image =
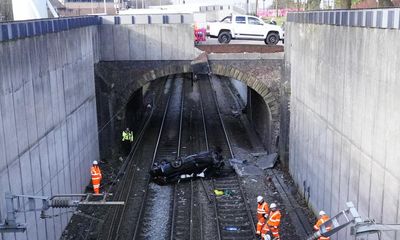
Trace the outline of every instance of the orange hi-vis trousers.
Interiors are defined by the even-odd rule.
[[[92,182],[94,191],[94,193],[98,194],[100,193],[99,188],[100,190],[100,178],[92,178]]]
[[[257,230],[256,233],[259,234],[261,233],[262,229],[265,224],[266,220],[264,217],[260,217],[262,218],[258,218],[257,226]]]

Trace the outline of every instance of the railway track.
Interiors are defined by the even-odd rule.
[[[131,193],[136,171],[137,151],[142,142],[143,137],[152,119],[153,115],[153,109],[150,113],[148,117],[136,138],[133,146],[125,161],[117,175],[117,178],[120,183],[116,185],[111,185],[107,192],[114,192],[113,200],[123,201],[127,203],[131,194]],[[126,210],[127,204],[123,205],[124,206],[111,207],[108,212],[106,220],[107,224],[103,224],[102,229],[98,234],[97,239],[115,239],[118,235],[118,231],[120,230],[122,223],[122,216]],[[165,86],[167,79],[157,90],[158,91]],[[160,94],[157,98],[157,103],[162,97]],[[114,186],[118,186],[116,190],[114,190]]]
[[[119,190],[119,199],[125,200],[125,205],[114,211],[105,222],[110,223],[105,225],[101,235],[98,239],[128,239],[133,234],[132,225],[138,221],[138,216],[139,208],[137,202],[142,202],[146,194],[143,190],[147,183],[144,179],[146,178],[147,172],[151,165],[151,158],[154,152],[154,147],[157,142],[157,137],[162,127],[166,112],[168,108],[168,104],[171,96],[171,85],[174,79],[167,79],[164,88],[157,104],[160,109],[166,109],[163,111],[154,111],[147,125],[146,130],[134,151],[131,157],[129,166],[122,180],[121,188]]]
[[[164,206],[172,201],[172,186],[164,186],[161,188],[150,189],[150,178],[148,173],[147,176],[145,190],[143,200],[140,208],[138,221],[136,221],[135,230],[132,239],[153,239],[155,238],[166,239],[169,234],[166,230],[171,228],[169,221],[165,221],[170,214],[170,209],[171,208]],[[174,159],[180,154],[181,132],[181,112],[183,102],[182,99],[182,78],[175,78],[175,80],[171,90],[171,95],[168,106],[165,111],[163,121],[150,166],[157,162]],[[161,215],[165,215],[162,219],[158,219]]]
[[[194,184],[192,180],[188,182],[179,182],[174,185],[174,197],[172,211],[171,227],[170,240],[192,240],[193,236],[193,223],[194,197]],[[180,130],[182,142],[186,142],[186,146],[179,145],[179,150],[177,156],[184,157],[193,153],[193,145],[191,139],[191,132],[192,128],[191,121],[191,106],[187,104],[188,99],[186,95],[188,91],[187,90],[188,81],[184,80],[183,83],[183,88],[181,101],[180,124]]]
[[[218,239],[255,239],[255,224],[251,212],[248,207],[246,198],[237,175],[230,169],[226,168],[222,176],[213,180],[213,189],[223,190],[229,194],[215,197],[214,208],[216,217],[217,231]],[[202,111],[206,114],[205,121],[205,137],[207,140],[207,150],[212,146],[220,146],[227,157],[234,158],[235,156],[230,143],[218,105],[215,94],[209,79],[201,79],[199,84],[204,108]],[[212,128],[212,137],[208,132]]]
[[[284,181],[282,172],[275,169],[267,169],[267,175],[271,176],[272,181],[278,192],[281,199],[280,204],[283,204],[287,213],[286,217],[288,217],[294,228],[297,235],[300,239],[305,239],[312,231],[312,223],[308,223],[308,218],[304,213],[302,208],[291,193],[291,191]],[[260,144],[253,140],[258,138],[253,130],[248,128],[249,124],[246,119],[241,119],[242,124],[238,125],[236,120],[232,120],[232,117],[226,117],[230,115],[230,113],[225,111],[225,119],[224,121],[230,131],[228,132],[236,144],[240,138],[240,145],[246,147],[246,149],[254,149],[256,152],[265,151],[263,147],[258,145]],[[224,106],[229,105],[227,103],[231,103],[234,110],[239,110],[243,107],[237,100],[235,104],[229,102],[229,99],[234,99],[235,95],[227,82],[222,81],[220,83],[221,87],[217,95],[220,97],[220,100]],[[221,97],[222,95],[229,96],[228,99]],[[269,185],[266,181],[265,186]],[[253,215],[255,217],[255,210]]]

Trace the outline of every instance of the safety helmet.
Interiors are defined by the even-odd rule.
[[[259,202],[263,201],[263,197],[262,196],[258,196],[257,199],[258,204]]]
[[[278,206],[274,203],[271,203],[270,206],[271,209],[273,209],[277,207]]]
[[[97,165],[98,163],[95,159],[93,162],[93,165]]]
[[[319,212],[319,216],[322,216],[327,214],[322,210]]]

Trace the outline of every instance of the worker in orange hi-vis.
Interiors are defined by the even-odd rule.
[[[258,218],[256,233],[258,235],[260,235],[263,227],[267,218],[268,218],[269,210],[268,203],[264,201],[263,197],[262,196],[258,196],[257,199],[258,206],[257,207],[257,220]]]
[[[268,220],[264,226],[262,230],[263,236],[261,236],[265,239],[269,239],[269,235],[267,238],[267,234],[270,230],[271,231],[273,239],[274,240],[279,240],[280,238],[279,231],[279,227],[281,220],[281,214],[279,210],[278,211],[277,206],[275,203],[271,203],[270,208],[270,212]]]
[[[317,231],[321,230],[320,229],[320,226],[326,222],[330,219],[328,215],[323,211],[321,210],[319,213],[319,218],[314,226],[314,230]],[[324,237],[322,236],[317,239],[319,240],[327,240],[331,239],[328,237]],[[328,231],[331,230],[331,226],[326,226],[326,230]]]
[[[93,164],[91,168],[92,183],[93,185],[94,193],[98,194],[100,193],[99,188],[100,190],[100,184],[102,177],[101,171],[98,165],[98,163],[95,159],[95,161],[93,161]]]

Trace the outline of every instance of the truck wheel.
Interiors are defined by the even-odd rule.
[[[264,40],[267,45],[276,45],[279,41],[280,39],[278,34],[273,32],[272,33],[268,33],[268,34],[265,40]]]
[[[219,43],[224,43],[226,44],[230,42],[231,40],[231,36],[229,32],[222,32],[218,35],[218,39]]]

